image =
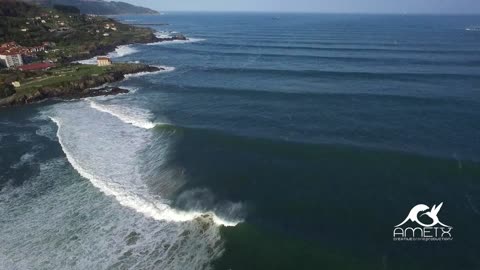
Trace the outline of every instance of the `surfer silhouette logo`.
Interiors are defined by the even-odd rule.
[[[452,227],[441,222],[438,215],[443,205],[443,202],[438,205],[434,205],[431,208],[424,204],[419,204],[413,207],[406,218],[399,224],[394,227],[393,234],[393,241],[448,241],[453,240],[452,233],[453,227]],[[428,221],[425,220],[432,220]]]
[[[395,227],[399,227],[410,221],[414,222],[424,227],[434,227],[439,224],[442,226],[447,227],[452,227],[447,225],[439,221],[438,214],[440,210],[443,205],[443,202],[438,205],[438,206],[434,205],[431,209],[430,208],[429,206],[423,204],[419,204],[413,207],[410,211],[406,219],[401,223],[395,226]],[[425,215],[427,216],[433,221],[429,224],[426,224],[419,220],[419,216],[420,217]],[[430,209],[430,211],[424,213],[420,215],[418,215],[422,212],[429,210]]]

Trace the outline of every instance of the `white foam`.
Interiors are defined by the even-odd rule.
[[[120,58],[138,52],[138,49],[134,48],[133,45],[121,45],[116,48],[115,51],[109,53],[107,56],[111,58]],[[89,65],[96,65],[97,63],[97,56],[94,57],[89,59],[78,61],[75,62],[77,63]]]
[[[148,188],[142,179],[144,178],[138,167],[143,161],[139,155],[151,142],[151,132],[143,132],[135,127],[151,128],[151,123],[139,121],[132,116],[128,116],[124,108],[119,112],[117,107],[103,107],[91,102],[97,113],[75,111],[69,106],[60,110],[56,116],[49,118],[58,125],[57,136],[60,144],[68,160],[79,174],[90,181],[93,185],[105,194],[113,197],[122,205],[153,219],[172,222],[184,222],[207,216],[213,220],[217,225],[232,226],[238,225],[239,221],[228,221],[221,218],[211,212],[205,213],[198,211],[182,211],[171,208],[168,201],[148,192]],[[98,115],[98,111],[113,115],[124,122],[136,123],[134,128],[121,127],[104,116]],[[159,159],[157,163],[164,162],[168,151],[168,143],[161,146],[156,145]],[[68,118],[68,130],[64,130],[64,126],[61,118]],[[78,113],[84,114],[85,119],[78,119]],[[104,127],[94,126],[100,121]]]
[[[136,93],[139,89],[138,87],[130,86],[121,86],[121,88],[128,90],[130,94]]]
[[[128,124],[141,128],[146,129],[151,129],[158,125],[154,123],[149,120],[154,116],[148,111],[137,108],[137,109],[132,108],[118,105],[110,105],[100,104],[90,99],[89,101],[92,108],[102,112],[110,114],[116,117],[122,121]]]
[[[122,46],[118,46],[115,51],[108,54],[109,57],[114,58],[123,57],[127,55],[133,54],[139,51],[131,45],[120,45]]]
[[[179,44],[184,44],[200,42],[204,41],[207,39],[197,38],[189,38],[186,40],[176,40],[162,41],[150,43],[148,43],[145,45],[151,46],[160,45]]]
[[[154,66],[156,67],[161,69],[161,70],[150,72],[142,72],[130,74],[125,75],[125,79],[140,77],[148,75],[153,75],[162,73],[166,73],[173,72],[175,69],[175,67],[161,66]]]
[[[74,270],[97,269],[210,269],[209,263],[222,254],[223,245],[218,228],[211,221],[203,219],[192,222],[180,223],[163,222],[148,218],[141,214],[123,207],[110,198],[103,195],[87,181],[82,181],[67,164],[67,160],[62,157],[40,163],[40,172],[18,187],[9,182],[0,192],[0,216],[7,221],[0,224],[0,233],[2,240],[0,247],[0,269],[43,269],[62,270],[66,268]]]
[[[185,44],[199,42],[205,41],[207,39],[197,38],[190,38],[190,37],[186,40],[176,40],[162,41],[145,44],[150,46],[155,45],[159,45],[178,44]],[[170,38],[173,36],[171,35],[177,32],[157,32],[155,34],[157,38],[164,39]]]

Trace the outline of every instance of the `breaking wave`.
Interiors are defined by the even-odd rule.
[[[107,57],[114,58],[120,58],[138,52],[138,50],[131,45],[121,45],[116,48],[115,51],[108,53]],[[95,65],[97,60],[97,56],[94,57],[89,59],[78,61],[77,62],[77,63],[89,65]]]
[[[199,219],[192,222],[161,222],[144,216],[120,205],[108,197],[104,196],[88,183],[80,180],[65,158],[60,157],[39,163],[39,173],[19,187],[9,183],[0,190],[0,216],[9,222],[0,224],[0,233],[2,240],[0,247],[0,269],[49,269],[62,270],[67,268],[72,270],[95,269],[211,269],[210,262],[222,254],[224,247],[218,228],[209,219]]]
[[[178,44],[183,44],[199,42],[205,41],[207,39],[197,38],[190,38],[189,36],[188,40],[180,40],[162,41],[145,44],[150,46],[155,45],[159,45]],[[171,33],[159,32],[157,32],[156,35],[157,38],[171,38]]]
[[[117,105],[110,105],[100,104],[92,100],[89,100],[91,108],[96,109],[96,110],[110,114],[115,117],[116,117],[125,123],[130,124],[137,127],[145,129],[151,129],[158,125],[149,120],[153,118],[153,115],[149,111],[137,108],[135,109],[128,107]]]
[[[166,73],[171,72],[175,70],[175,67],[161,66],[154,66],[156,67],[162,69],[157,71],[151,72],[142,72],[131,74],[129,74],[125,75],[126,80],[127,79],[131,78],[140,77],[147,75],[153,75],[162,73]]]
[[[96,110],[88,112],[84,102],[78,104],[80,110],[73,110],[72,105],[62,108],[49,118],[58,126],[57,137],[62,149],[71,165],[82,176],[87,179],[97,188],[105,194],[113,197],[123,206],[127,207],[156,220],[174,222],[186,222],[201,218],[211,219],[216,225],[231,226],[237,225],[240,221],[231,221],[218,217],[214,212],[184,211],[171,208],[169,200],[164,199],[158,195],[148,193],[149,188],[143,180],[144,174],[138,169],[143,162],[141,154],[152,140],[152,133],[145,130],[154,126],[151,122],[140,120],[134,116],[150,117],[148,111],[138,110],[129,110],[112,105],[104,106],[90,101],[90,106]],[[163,163],[168,153],[169,144],[166,142],[161,145],[156,144],[157,159],[156,163]],[[112,115],[124,122],[132,124],[131,128],[111,120]],[[85,115],[85,119],[78,119],[78,113]],[[99,120],[102,126],[99,127],[95,120]],[[101,115],[106,112],[109,116]]]

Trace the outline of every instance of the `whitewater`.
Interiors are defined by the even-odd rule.
[[[133,45],[119,45],[114,51],[107,54],[107,57],[112,58],[120,58],[129,55],[139,52],[138,48],[137,50]],[[97,63],[97,56],[96,56],[89,59],[77,61],[76,62],[81,64],[94,65]]]
[[[69,130],[64,126],[70,124],[80,125],[79,121],[66,118],[69,114],[61,105],[56,111],[55,116],[48,116],[58,126],[57,138],[69,162],[83,177],[87,179],[96,187],[108,196],[113,196],[121,205],[134,209],[148,217],[158,220],[177,222],[191,221],[199,217],[210,217],[216,224],[226,226],[235,226],[240,221],[230,221],[220,218],[214,213],[205,213],[197,211],[181,211],[172,209],[167,201],[149,194],[147,186],[141,180],[142,176],[135,165],[138,161],[135,154],[140,152],[143,145],[148,145],[148,140],[152,140],[149,133],[140,131],[143,129],[151,129],[157,125],[147,120],[152,114],[145,110],[123,107],[116,105],[100,105],[92,100],[88,100],[90,108],[117,118],[127,124],[134,126],[128,130],[129,137],[124,137],[126,130],[119,128],[121,132],[115,139],[112,135],[119,132],[113,130],[102,133],[106,137],[83,135],[90,133],[85,130]],[[97,142],[76,140],[75,144],[67,140],[71,138],[78,139],[83,137],[96,138]],[[162,158],[168,154],[168,144],[164,144],[157,151],[162,153]],[[98,149],[105,149],[106,145],[113,151],[92,152]],[[121,167],[115,166],[117,158],[124,160]],[[107,119],[103,116],[94,116],[96,112],[90,112],[94,119]],[[95,160],[88,160],[92,153],[95,153]],[[126,140],[130,141],[127,148],[122,142]],[[77,106],[85,111],[85,103]],[[103,126],[110,127],[106,120]],[[99,130],[98,126],[91,129]],[[85,144],[97,146],[89,147]],[[71,111],[71,103],[68,110]],[[94,120],[86,120],[90,122]]]

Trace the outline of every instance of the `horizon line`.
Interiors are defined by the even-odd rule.
[[[281,11],[259,10],[155,10],[161,13],[176,12],[183,13],[181,12],[188,13],[265,13],[288,14],[326,14],[349,15],[446,15],[469,16],[480,16],[480,12],[474,13],[465,12],[459,13],[436,13],[414,12],[354,12],[318,11]]]

